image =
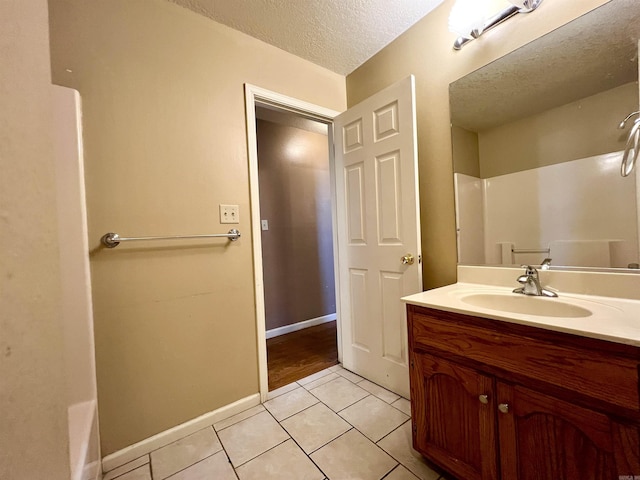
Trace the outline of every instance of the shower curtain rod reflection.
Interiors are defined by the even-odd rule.
[[[120,242],[135,241],[167,240],[182,239],[218,238],[227,238],[231,241],[236,241],[242,236],[238,229],[231,229],[227,234],[212,234],[190,235],[160,236],[134,237],[122,237],[116,233],[107,233],[101,237],[101,243],[108,248],[114,248],[120,244]]]

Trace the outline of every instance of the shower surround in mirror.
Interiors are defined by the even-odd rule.
[[[458,261],[462,264],[486,264],[499,265],[541,264],[544,258],[553,258],[552,265],[617,268],[626,268],[629,264],[638,262],[638,226],[636,205],[627,201],[635,198],[636,177],[623,178],[620,174],[621,151],[508,174],[481,179],[477,177],[458,173],[454,174],[457,211],[458,239]],[[513,253],[519,250],[548,250],[540,253]],[[594,195],[594,190],[607,193]]]
[[[579,267],[634,268],[639,260],[637,169],[630,177],[622,178],[620,171],[628,130],[617,129],[620,122],[639,107],[638,68],[638,40],[640,36],[640,11],[635,0],[612,0],[593,11],[450,84],[452,139],[459,263],[501,265],[540,264],[546,258],[551,258],[553,266]],[[523,250],[536,253],[516,253]]]

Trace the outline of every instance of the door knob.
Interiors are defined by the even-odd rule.
[[[505,403],[502,403],[498,405],[498,409],[501,413],[505,414],[509,412],[509,405]]]
[[[489,403],[488,395],[484,394],[478,396],[480,403],[485,404],[485,405]]]
[[[400,258],[403,265],[413,265],[414,263],[414,259],[413,255],[409,253]]]

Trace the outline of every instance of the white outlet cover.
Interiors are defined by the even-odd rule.
[[[264,219],[262,220],[261,221],[261,227],[263,231],[268,231],[269,229],[268,220]]]
[[[239,220],[239,205],[233,205],[219,204],[220,218],[220,223],[225,224],[236,224],[240,223]]]

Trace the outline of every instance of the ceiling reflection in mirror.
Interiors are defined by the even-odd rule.
[[[627,138],[637,116],[629,120],[621,130],[620,123],[631,113],[639,110],[638,63],[638,40],[640,36],[640,6],[637,0],[612,0],[597,9],[450,84],[450,99],[459,263],[475,265],[541,265],[545,259],[551,259],[551,267],[639,269],[638,169],[625,178],[621,174],[621,164]]]

